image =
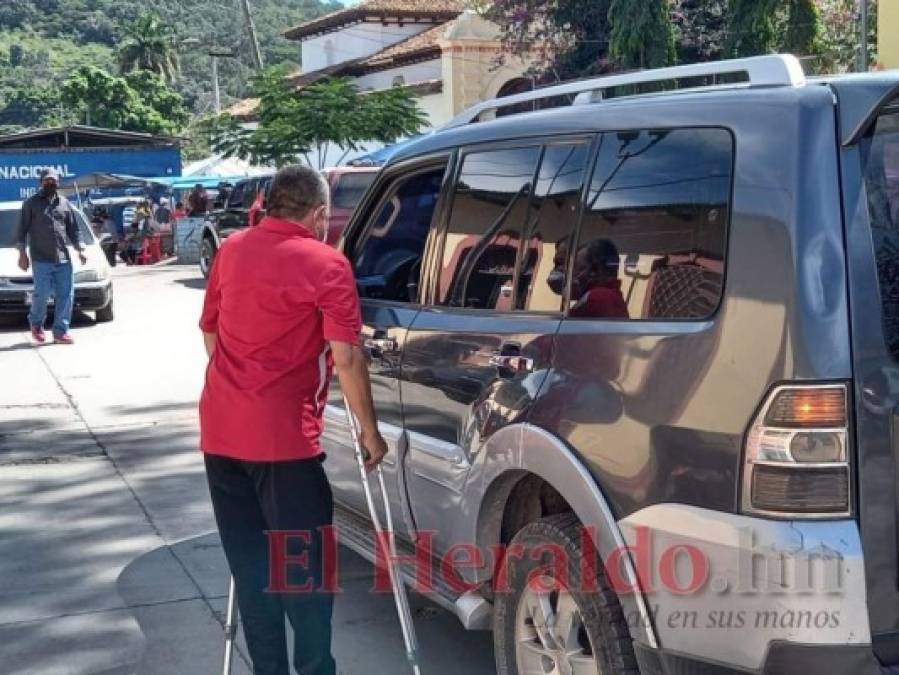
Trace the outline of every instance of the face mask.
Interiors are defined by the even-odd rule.
[[[564,291],[565,279],[565,275],[563,271],[558,269],[555,269],[551,271],[546,280],[547,284],[553,293],[561,296]]]
[[[575,274],[572,280],[572,299],[575,300],[581,298],[585,292],[586,293],[597,278],[595,275],[589,272],[583,272],[579,274]]]

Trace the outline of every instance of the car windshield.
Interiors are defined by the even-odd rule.
[[[347,173],[340,176],[332,198],[332,206],[337,208],[353,210],[356,207],[374,180],[377,172],[356,172],[352,173]]]
[[[8,209],[6,210],[0,210],[0,248],[6,248],[15,247],[16,243],[16,231],[19,219],[20,209]],[[76,219],[78,222],[82,240],[85,244],[93,244],[95,239],[91,231],[83,214],[76,210]]]

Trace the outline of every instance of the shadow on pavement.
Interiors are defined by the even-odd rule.
[[[206,279],[201,277],[193,278],[175,279],[174,282],[188,288],[201,290],[205,290],[207,283]]]
[[[25,332],[29,331],[29,325],[26,312],[19,314],[0,314],[0,333]],[[96,325],[95,319],[84,311],[76,310],[73,313],[71,323],[72,327],[78,328]],[[52,327],[52,311],[49,311],[44,327],[48,330]],[[10,348],[6,348],[1,351],[10,351]],[[52,336],[47,338],[52,341]]]

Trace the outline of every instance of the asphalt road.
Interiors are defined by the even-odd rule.
[[[32,347],[23,319],[0,319],[0,617],[0,670],[6,675],[108,674],[201,675],[221,672],[222,620],[228,574],[213,522],[197,440],[196,404],[206,363],[196,325],[205,285],[196,268],[169,265],[149,268],[117,268],[115,275],[116,321],[98,326],[83,314],[72,327],[76,345]],[[342,593],[336,601],[334,649],[342,674],[408,672],[391,597],[371,594],[371,566],[350,552],[342,553]],[[465,672],[474,675],[494,673],[490,634],[465,632],[453,616],[413,596],[425,675]],[[250,673],[243,646],[234,673]]]

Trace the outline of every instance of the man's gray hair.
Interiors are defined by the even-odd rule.
[[[327,182],[319,172],[311,168],[301,165],[290,165],[279,170],[272,181],[267,202],[267,212],[276,217],[288,217],[299,220],[304,218],[311,212],[329,201],[329,190]]]

